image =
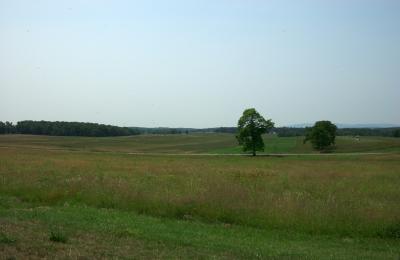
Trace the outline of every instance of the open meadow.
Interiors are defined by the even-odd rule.
[[[45,149],[57,149],[75,151],[108,152],[135,153],[149,153],[206,154],[238,154],[243,153],[234,135],[230,134],[200,133],[187,135],[183,134],[171,135],[145,135],[114,137],[78,137],[23,135],[0,135],[0,147],[13,147]],[[400,152],[400,139],[387,137],[361,137],[358,141],[355,137],[339,136],[336,141],[336,148],[335,153],[380,152]],[[272,135],[264,135],[265,149],[264,153],[271,154],[300,153],[319,153],[314,151],[309,143],[303,144],[304,137],[279,137]]]
[[[226,1],[93,1],[89,0],[49,1],[0,1],[0,260],[33,259],[381,259],[400,260],[400,35],[400,1]]]
[[[266,153],[304,153],[309,155],[275,156],[230,156],[223,153],[240,153],[232,134],[199,134],[190,135],[142,136],[103,138],[0,135],[0,255],[19,259],[31,255],[39,258],[70,257],[199,258],[263,258],[274,257],[303,258],[396,259],[400,253],[400,140],[394,138],[364,137],[359,142],[350,137],[337,137],[337,154],[325,155],[314,154],[308,144],[303,146],[301,137],[287,138],[265,137]],[[360,152],[370,154],[347,154]],[[208,154],[222,154],[213,157]]]

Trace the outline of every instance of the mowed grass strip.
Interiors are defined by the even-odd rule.
[[[206,224],[196,221],[179,220],[151,217],[118,210],[100,209],[78,205],[72,206],[68,205],[53,207],[34,207],[28,203],[24,203],[12,197],[0,197],[3,206],[0,206],[0,221],[3,231],[14,238],[14,243],[0,244],[0,254],[5,257],[26,258],[77,258],[81,257],[92,258],[181,259],[302,259],[396,259],[400,252],[400,241],[375,238],[358,238],[317,235],[310,235],[288,231],[257,229],[242,226],[222,224]],[[49,240],[48,234],[56,227],[62,230],[69,238],[66,243],[60,243]],[[7,203],[13,208],[6,208]]]
[[[83,204],[99,208],[110,208],[154,216],[174,219],[195,220],[210,223],[222,223],[255,227],[265,229],[276,229],[313,234],[324,234],[355,237],[378,237],[397,238],[400,220],[400,154],[359,156],[289,157],[280,158],[270,157],[222,157],[136,156],[120,154],[34,150],[19,148],[0,149],[0,194],[16,197],[23,201],[40,205]]]

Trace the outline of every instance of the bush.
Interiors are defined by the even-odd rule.
[[[383,232],[380,234],[378,234],[382,237],[387,238],[400,239],[400,222],[391,225],[385,228],[384,232]]]
[[[1,232],[0,235],[0,243],[7,244],[11,244],[16,242],[16,240],[7,236],[7,235]]]
[[[50,241],[64,243],[66,243],[68,239],[65,233],[60,230],[52,230],[49,237]]]

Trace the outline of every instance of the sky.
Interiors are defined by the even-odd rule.
[[[400,0],[359,0],[315,1],[223,0],[142,1],[100,0],[36,1],[0,0],[0,121],[38,120],[96,122],[121,126],[168,127],[204,127],[235,126],[244,109],[254,107],[267,119],[271,119],[278,126],[327,120],[340,123],[400,123]]]

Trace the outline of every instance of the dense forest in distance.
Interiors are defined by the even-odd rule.
[[[15,124],[8,122],[0,122],[0,134],[27,134],[42,135],[65,136],[84,136],[95,137],[118,136],[123,136],[143,134],[178,134],[201,133],[236,133],[237,127],[196,128],[175,128],[159,127],[155,128],[139,127],[121,127],[109,125],[93,123],[76,122],[50,121],[38,121],[27,120],[20,121]],[[339,128],[336,135],[343,136],[369,136],[400,137],[400,127],[391,127],[389,128]],[[304,136],[307,128],[295,127],[276,127],[271,131],[280,137]]]
[[[125,127],[120,127],[109,125],[100,124],[94,123],[72,122],[66,122],[58,121],[54,122],[48,121],[33,121],[28,120],[24,121],[20,121],[15,125],[9,122],[0,122],[0,134],[10,134],[14,133],[23,134],[46,135],[61,136],[84,136],[95,137],[118,136],[124,136],[140,134],[136,130],[131,128]]]

